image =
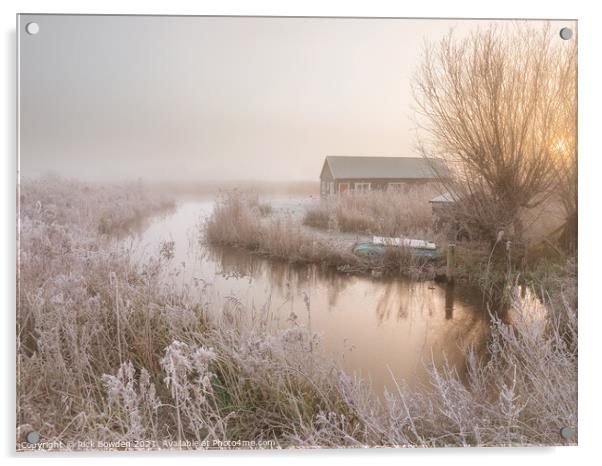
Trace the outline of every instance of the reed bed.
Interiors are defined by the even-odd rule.
[[[403,275],[418,279],[432,278],[435,273],[435,265],[424,258],[413,256],[408,248],[387,248],[385,254],[371,257],[359,257],[353,254],[353,242],[336,236],[321,235],[306,228],[292,215],[266,215],[273,211],[265,207],[254,195],[237,191],[231,191],[222,194],[217,200],[211,215],[206,221],[203,228],[203,236],[208,243],[244,248],[252,252],[295,263],[315,263],[327,267],[334,267],[341,271],[351,273],[372,273],[380,275]]]
[[[280,331],[271,324],[269,309],[247,309],[233,296],[221,302],[210,302],[201,283],[178,288],[161,276],[170,259],[158,252],[141,261],[111,241],[102,241],[98,223],[101,213],[123,195],[121,188],[77,201],[79,207],[62,208],[52,190],[71,192],[63,186],[39,186],[22,184],[17,332],[17,424],[20,432],[36,429],[44,442],[56,442],[58,449],[247,448],[488,445],[562,444],[558,431],[563,426],[577,427],[577,312],[573,302],[574,283],[568,283],[544,304],[530,295],[513,294],[513,310],[506,319],[493,318],[487,358],[479,359],[474,352],[468,352],[466,374],[453,368],[429,366],[430,383],[412,390],[400,379],[397,389],[380,400],[366,382],[348,375],[329,362],[322,353],[319,338],[293,323]],[[59,215],[49,215],[46,206],[54,204]],[[142,211],[149,212],[150,207],[140,197]],[[249,223],[247,232],[253,233],[256,223]],[[16,449],[28,449],[19,441]]]
[[[336,231],[397,237],[402,236],[415,236],[427,238],[433,236],[431,207],[429,201],[439,193],[434,186],[426,185],[419,185],[400,190],[361,192],[350,191],[336,196],[331,196],[322,200],[317,204],[307,209],[303,222],[308,226]]]

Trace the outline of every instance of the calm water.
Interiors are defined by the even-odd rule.
[[[308,326],[321,337],[319,341],[326,354],[350,372],[356,372],[371,379],[376,390],[393,386],[389,370],[398,378],[404,378],[411,383],[424,375],[424,363],[432,361],[441,365],[444,355],[452,364],[463,364],[466,345],[482,343],[487,331],[486,313],[481,310],[481,296],[458,287],[454,290],[432,282],[415,282],[407,280],[351,276],[313,266],[293,266],[284,262],[266,259],[235,248],[216,248],[199,244],[199,223],[211,212],[212,201],[182,201],[174,212],[154,219],[139,233],[124,241],[139,254],[157,253],[164,241],[175,241],[173,265],[184,270],[176,279],[186,284],[194,279],[203,281],[214,299],[221,300],[234,295],[246,306],[259,308],[267,304],[281,327],[291,326],[291,314],[298,324]],[[309,316],[306,304],[308,298],[311,311]]]

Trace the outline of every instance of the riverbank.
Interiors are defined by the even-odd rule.
[[[446,280],[448,240],[443,233],[435,233],[432,229],[432,219],[427,200],[433,192],[428,188],[419,187],[408,193],[354,193],[335,199],[321,200],[306,200],[288,209],[276,209],[268,202],[262,202],[257,195],[236,191],[225,192],[217,199],[212,213],[203,226],[203,238],[210,243],[238,247],[253,253],[294,263],[309,263],[347,273],[394,277],[406,277],[415,280]],[[517,283],[540,288],[544,294],[559,291],[563,283],[576,277],[576,258],[560,252],[537,238],[530,238],[529,243],[520,248],[510,248],[503,240],[492,247],[488,242],[475,240],[456,242],[454,278],[456,282],[476,287],[489,296],[508,303],[507,288]],[[437,257],[419,257],[409,247],[387,247],[383,254],[367,257],[359,257],[352,252],[357,243],[373,240],[371,236],[380,234],[414,237],[434,242],[438,253]],[[537,230],[540,237],[543,233],[537,224],[531,223],[531,228]]]
[[[441,263],[413,255],[409,248],[386,248],[384,254],[376,256],[360,257],[353,253],[353,241],[343,235],[312,231],[299,221],[298,215],[284,214],[271,214],[274,210],[259,202],[257,196],[238,192],[226,192],[217,200],[211,215],[206,221],[204,227],[204,239],[210,243],[243,248],[253,253],[286,260],[292,263],[313,263],[325,267],[331,267],[345,273],[358,273],[394,276],[405,276],[414,279],[433,279]]]
[[[429,366],[429,381],[413,389],[402,379],[381,401],[365,380],[352,377],[324,358],[316,334],[292,322],[285,328],[274,327],[270,308],[247,308],[234,296],[216,302],[204,293],[202,282],[183,288],[163,279],[161,272],[172,266],[167,255],[150,252],[142,261],[99,232],[100,215],[120,204],[122,189],[104,189],[105,196],[87,196],[95,190],[81,188],[75,205],[68,196],[52,194],[71,192],[57,181],[42,188],[22,184],[17,324],[17,424],[34,428],[45,442],[125,442],[135,438],[149,441],[145,447],[171,442],[224,442],[234,439],[269,443],[275,447],[407,446],[560,444],[559,429],[565,426],[576,427],[577,313],[571,304],[575,284],[564,284],[563,290],[543,306],[535,299],[514,294],[510,321],[493,318],[486,360],[469,351],[465,378],[452,368]],[[140,211],[151,212],[145,206],[156,205],[150,192],[139,195]]]

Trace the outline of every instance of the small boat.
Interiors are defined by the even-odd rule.
[[[384,255],[386,251],[386,247],[383,245],[375,244],[371,242],[363,242],[355,245],[353,251],[356,256],[363,257],[370,257]]]
[[[375,244],[381,244],[389,246],[403,246],[411,248],[430,250],[436,250],[437,248],[435,243],[430,241],[414,239],[398,237],[389,237],[373,236],[372,242]]]
[[[421,257],[431,259],[437,259],[439,256],[435,243],[427,241],[402,238],[390,238],[373,236],[373,242],[364,242],[358,243],[353,247],[353,252],[356,256],[363,257],[371,257],[384,255],[389,247],[405,247],[410,254],[415,257]]]
[[[415,257],[422,257],[432,259],[436,259],[440,257],[439,252],[435,249],[436,250],[430,249],[414,248],[410,248],[410,254]]]

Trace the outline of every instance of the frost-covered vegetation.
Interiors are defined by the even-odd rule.
[[[424,258],[412,256],[409,250],[404,248],[388,248],[385,254],[373,257],[359,257],[353,254],[353,242],[336,236],[323,235],[307,230],[295,216],[286,214],[269,215],[272,211],[268,204],[260,203],[256,195],[238,191],[227,191],[217,200],[212,213],[204,224],[204,238],[210,243],[244,248],[252,252],[292,262],[305,263],[317,263],[327,267],[334,267],[345,272],[372,273],[409,276],[415,278],[432,278],[435,272],[434,264]]]
[[[400,236],[426,238],[433,238],[431,209],[429,201],[439,193],[436,187],[428,185],[418,185],[402,190],[396,190],[361,192],[349,191],[339,195],[329,197],[307,209],[303,222],[309,226],[337,231],[397,237]]]
[[[148,214],[164,205],[147,193],[134,194],[131,187],[95,187],[59,180],[24,182],[21,187],[20,250],[17,326],[17,423],[23,432],[29,425],[47,442],[87,441],[88,448],[100,442],[132,441],[129,447],[173,448],[179,440],[187,448],[196,446],[222,447],[233,441],[273,441],[273,447],[321,447],[558,444],[560,427],[577,425],[577,334],[574,281],[565,281],[558,293],[546,299],[545,307],[534,297],[513,295],[513,309],[506,319],[493,318],[487,356],[481,359],[469,353],[466,370],[430,367],[430,383],[411,389],[400,379],[397,391],[376,398],[369,385],[331,365],[322,355],[319,338],[298,326],[275,330],[268,309],[246,309],[234,296],[222,302],[211,302],[201,283],[176,288],[159,273],[168,266],[169,256],[160,252],[140,262],[105,236],[99,224],[106,213],[126,225],[142,212]],[[136,207],[126,200],[136,199]]]
[[[21,180],[19,194],[19,207],[21,224],[25,230],[25,223],[53,225],[55,227],[75,227],[105,235],[123,233],[157,212],[175,208],[174,200],[164,195],[152,193],[140,182],[133,183],[97,184],[87,183],[50,176],[39,180]]]

